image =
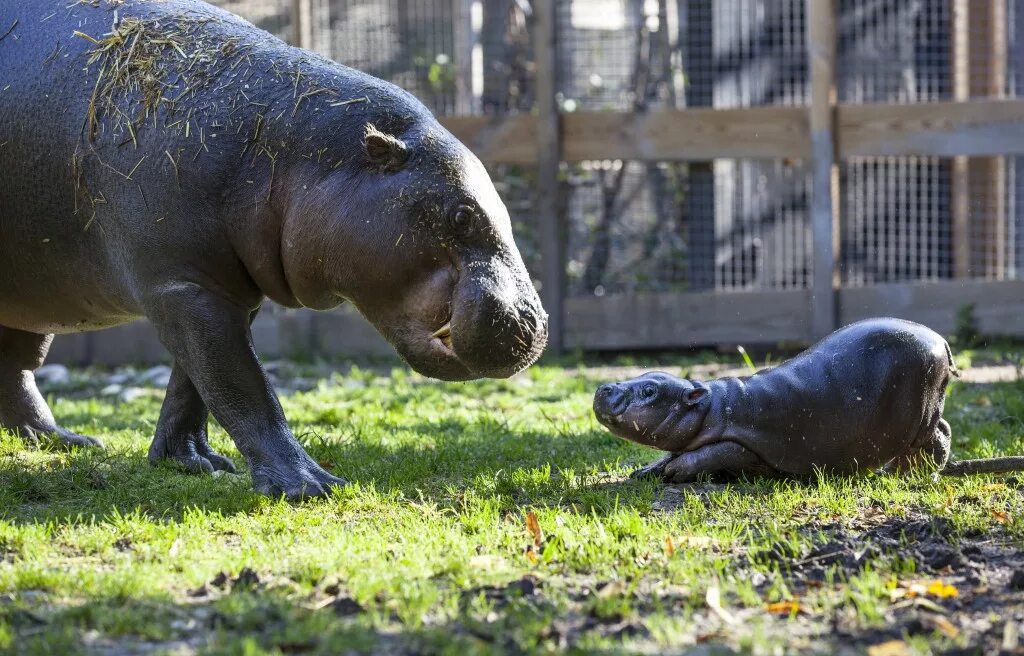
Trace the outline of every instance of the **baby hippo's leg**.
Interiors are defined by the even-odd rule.
[[[951,427],[940,415],[932,424],[923,439],[908,453],[894,460],[885,467],[885,471],[894,471],[898,472],[907,471],[919,466],[926,466],[938,472],[945,468],[951,454]]]
[[[649,478],[660,479],[664,476],[665,466],[675,458],[677,454],[668,453],[657,460],[634,471],[630,474],[630,478],[635,479],[645,479]]]
[[[739,444],[731,442],[718,442],[693,451],[680,454],[664,465],[663,480],[667,483],[681,483],[692,482],[702,474],[716,474],[721,473],[733,476],[748,475],[764,475],[769,476],[778,475],[778,472],[769,466],[757,455]]]

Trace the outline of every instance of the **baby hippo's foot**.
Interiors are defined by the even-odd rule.
[[[330,496],[333,488],[346,486],[348,482],[329,473],[309,457],[298,443],[293,440],[282,446],[281,452],[263,454],[249,460],[254,489],[259,493],[272,497],[285,497],[290,501],[300,501],[308,499]]]
[[[148,454],[148,459],[151,464],[156,465],[163,461],[169,461],[187,472],[199,474],[217,471],[235,472],[235,467],[231,460],[214,451],[209,445],[206,430],[204,428],[198,431],[181,434],[173,434],[158,430]]]
[[[677,455],[669,453],[655,461],[648,464],[634,471],[630,474],[630,478],[638,480],[649,479],[662,479],[665,472],[665,466],[674,459]]]

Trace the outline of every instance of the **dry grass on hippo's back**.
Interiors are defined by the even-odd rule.
[[[851,480],[826,478],[812,484],[759,481],[672,488],[624,480],[630,468],[658,455],[608,435],[590,416],[593,377],[588,368],[538,366],[512,380],[440,385],[401,370],[336,370],[290,364],[274,369],[287,391],[282,403],[313,457],[355,483],[329,500],[294,506],[253,495],[246,477],[203,478],[150,467],[144,457],[163,395],[148,389],[125,402],[99,394],[109,381],[99,372],[76,372],[67,386],[46,390],[71,428],[102,436],[110,447],[103,453],[25,450],[11,435],[0,440],[0,648],[24,653],[195,651],[209,653],[465,652],[551,651],[680,652],[701,645],[768,653],[775,650],[860,653],[884,642],[907,653],[961,649],[996,651],[1024,618],[1024,583],[1013,576],[1024,568],[1024,494],[1020,478],[979,477],[932,482],[925,476],[874,476]],[[959,456],[1023,452],[1024,384],[955,384],[947,406]],[[686,370],[699,362],[676,358],[656,364]],[[222,431],[214,429],[213,442],[238,459]]]

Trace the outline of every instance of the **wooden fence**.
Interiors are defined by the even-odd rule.
[[[836,99],[836,8],[833,0],[805,0],[811,93],[807,107],[769,106],[738,109],[674,109],[645,113],[593,112],[559,113],[553,104],[541,103],[535,115],[452,117],[442,121],[487,163],[535,164],[540,168],[537,210],[544,226],[543,297],[552,319],[552,348],[615,349],[667,348],[726,343],[808,343],[845,323],[870,316],[891,315],[925,322],[940,331],[952,332],[956,310],[972,303],[981,329],[990,334],[1024,336],[1024,281],[959,279],[935,282],[881,284],[863,288],[840,288],[838,266],[839,181],[836,163],[855,156],[909,156],[966,157],[1024,155],[1024,100],[983,98],[919,104],[839,104]],[[802,159],[810,164],[812,184],[811,215],[814,272],[810,289],[748,292],[637,293],[565,299],[562,216],[557,215],[557,163],[591,160],[706,161],[718,158]],[[555,0],[539,0],[537,56],[538,89],[555,89],[553,26]],[[954,260],[965,262],[968,242],[962,228],[953,235]],[[984,0],[960,11],[976,11],[992,2]],[[956,273],[964,277],[964,267],[958,264]]]

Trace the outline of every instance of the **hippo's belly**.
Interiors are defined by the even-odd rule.
[[[85,232],[78,217],[41,216],[30,213],[3,211],[0,215],[0,326],[38,333],[67,333],[106,328],[136,319],[142,314],[123,281],[124,277],[101,242],[105,235],[95,225]]]

